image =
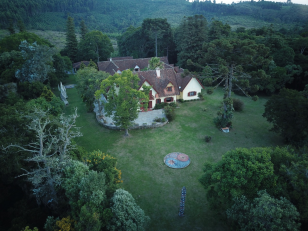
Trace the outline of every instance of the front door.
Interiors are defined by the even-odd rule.
[[[148,109],[151,109],[152,107],[152,101],[149,101],[148,105]]]

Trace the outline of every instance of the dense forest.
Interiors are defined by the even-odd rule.
[[[308,6],[293,4],[288,5],[280,3],[268,2],[243,2],[229,5],[225,4],[220,4],[210,1],[200,2],[198,1],[190,2],[183,0],[158,0],[152,1],[134,0],[130,1],[120,0],[114,1],[108,0],[104,0],[54,1],[47,1],[43,0],[35,1],[22,1],[16,0],[12,1],[0,0],[0,22],[3,28],[7,28],[11,19],[14,23],[19,20],[23,20],[29,29],[51,30],[63,31],[65,26],[65,21],[68,15],[72,16],[75,20],[76,26],[81,20],[85,21],[90,29],[97,29],[104,32],[121,32],[131,26],[140,26],[144,18],[167,18],[172,27],[177,26],[182,17],[197,14],[203,14],[208,20],[214,18],[224,22],[228,22],[232,26],[255,26],[265,22],[270,23],[283,23],[285,27],[294,26],[294,22],[301,24],[307,21],[308,13]]]
[[[158,56],[167,56],[169,62],[184,69],[182,77],[189,76],[197,78],[205,87],[200,99],[221,90],[221,102],[217,113],[204,114],[198,119],[210,121],[210,129],[233,128],[235,112],[242,111],[244,105],[238,96],[248,98],[252,108],[259,97],[265,98],[262,105],[263,117],[282,140],[282,147],[274,147],[242,148],[227,151],[223,157],[213,160],[209,157],[203,169],[199,169],[199,178],[194,174],[196,182],[204,187],[202,209],[206,208],[228,225],[230,230],[307,230],[308,224],[308,158],[307,154],[308,136],[308,30],[306,6],[268,2],[245,2],[231,5],[215,4],[210,1],[190,3],[184,0],[130,1],[93,0],[67,1],[12,1],[0,0],[0,23],[9,31],[9,35],[0,40],[0,204],[2,209],[0,213],[0,231],[37,231],[36,227],[45,231],[69,230],[148,230],[151,214],[147,214],[138,206],[140,196],[135,200],[129,191],[124,190],[121,170],[117,168],[117,162],[127,154],[115,158],[101,150],[85,150],[86,141],[80,142],[83,135],[77,126],[78,110],[66,108],[56,90],[59,82],[76,81],[76,100],[89,112],[93,113],[96,92],[100,93],[102,82],[110,81],[110,75],[98,70],[97,63],[108,59],[114,51],[111,40],[104,32],[117,32],[117,55],[144,58]],[[60,52],[48,41],[28,31],[28,27],[46,29],[50,26],[66,32],[65,46]],[[245,16],[280,24],[255,28],[232,25],[220,19],[221,15],[232,16]],[[175,5],[171,23],[167,17],[149,17],[148,12],[167,13],[169,7]],[[83,60],[88,61],[88,66],[81,64],[77,74],[72,74],[72,64]],[[198,111],[207,112],[207,108],[198,108],[211,100],[199,101],[194,104]],[[140,80],[128,69],[123,75],[131,76],[136,83]],[[148,146],[141,142],[142,163]],[[194,134],[201,127],[184,125]],[[138,106],[138,96],[128,97],[123,93],[123,101],[133,98]],[[138,182],[129,181],[125,187],[145,181],[151,185],[151,179]],[[185,18],[179,12],[187,8],[189,13]],[[77,30],[81,32],[79,40],[76,35]],[[245,141],[252,134],[245,134]],[[218,140],[221,146],[228,146]],[[128,85],[128,80],[120,84]],[[175,110],[165,105],[167,110]],[[96,122],[92,114],[90,120]],[[152,193],[161,193],[151,189]],[[212,18],[217,13],[220,17]],[[159,60],[158,66],[163,67]],[[248,125],[254,124],[253,119]],[[142,94],[142,98],[149,94]]]

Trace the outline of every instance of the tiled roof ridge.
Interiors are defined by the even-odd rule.
[[[111,62],[118,68],[119,68],[114,62],[113,60],[109,61]]]

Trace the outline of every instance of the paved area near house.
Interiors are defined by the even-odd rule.
[[[163,109],[157,109],[159,110],[154,110],[146,112],[139,112],[138,118],[133,122],[138,125],[141,126],[146,123],[147,125],[151,125],[154,121],[155,118],[166,118],[165,114]],[[105,113],[103,113],[103,118],[101,118],[101,121],[106,121],[106,124],[113,124],[113,122],[112,118],[105,116]],[[99,105],[95,104],[94,112],[97,114],[98,112],[98,106]]]
[[[138,123],[140,125],[145,124],[143,123],[152,124],[153,121],[154,123],[154,119],[157,118],[166,118],[164,113],[163,109],[157,109],[159,110],[154,110],[146,112],[139,112],[139,116],[138,117],[134,122],[134,123]]]

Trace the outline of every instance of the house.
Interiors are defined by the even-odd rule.
[[[73,72],[75,73],[79,70],[82,63],[86,65],[84,66],[88,66],[90,62],[91,61],[79,61],[81,62],[73,63]]]
[[[142,85],[151,86],[149,96],[149,100],[148,109],[154,108],[156,104],[164,102],[168,103],[175,102],[180,99],[184,100],[188,100],[199,99],[198,95],[204,87],[202,85],[199,80],[191,76],[182,77],[184,70],[169,63],[167,57],[160,57],[160,61],[164,63],[164,68],[162,69],[157,68],[156,70],[146,70],[149,65],[150,58],[133,59],[132,57],[119,57],[115,58],[112,58],[108,61],[99,62],[98,65],[99,70],[107,72],[112,75],[116,73],[120,73],[124,70],[131,69],[135,75],[136,73],[140,79],[139,84],[139,90],[143,90]]]

